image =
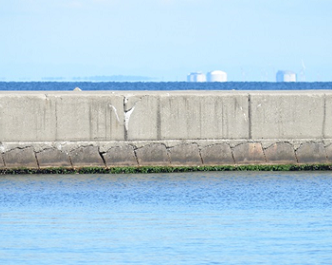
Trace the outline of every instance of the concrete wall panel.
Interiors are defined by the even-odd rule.
[[[0,152],[0,168],[6,167],[5,166],[2,154]]]
[[[170,165],[170,161],[166,147],[164,144],[156,143],[152,143],[154,144],[149,144],[135,150],[136,153],[139,165],[142,166],[154,165],[163,166],[168,166]]]
[[[328,163],[332,163],[332,144],[328,144],[330,145],[325,146],[325,152],[327,157]]]
[[[295,154],[294,146],[292,144],[285,142],[276,142],[270,146],[265,149],[264,151],[267,163],[270,164],[296,164],[297,160]]]
[[[160,126],[158,118],[160,111],[158,111],[160,98],[153,95],[148,97],[146,96],[125,96],[125,134],[124,138],[127,140],[155,140],[160,138]]]
[[[262,164],[266,163],[265,157],[264,154],[261,143],[243,143],[234,147],[233,150],[234,159],[236,164]]]
[[[251,134],[253,139],[315,139],[323,137],[324,111],[324,94],[306,93],[306,94],[294,92],[272,92],[268,94],[253,93],[251,96]]]
[[[296,154],[298,161],[298,163],[302,164],[319,163],[327,163],[328,161],[324,145],[322,142],[304,142],[306,143],[302,143],[300,147],[296,150]]]
[[[27,147],[25,148],[18,148],[5,152],[3,156],[5,163],[7,168],[18,168],[22,167],[29,168],[38,168],[37,162],[34,151],[32,147]]]
[[[77,94],[72,95],[55,96],[51,99],[54,100],[56,121],[53,139],[58,140],[80,141],[83,140],[95,141],[102,140],[124,140],[124,130],[123,126],[124,122],[123,101],[123,97],[97,96],[81,96]]]
[[[104,167],[105,165],[101,156],[99,152],[99,150],[97,146],[83,146],[76,149],[72,150],[69,154],[70,159],[73,166],[73,167],[77,168],[86,166],[89,167]]]
[[[52,167],[64,167],[68,168],[72,167],[68,154],[65,153],[59,150],[52,148],[54,149],[47,149],[36,153],[36,157],[40,168],[46,168],[52,165]]]
[[[0,158],[0,166],[18,167],[38,167],[37,159],[40,167],[55,166],[119,166],[146,165],[167,165],[169,160],[172,165],[201,165],[205,163],[211,165],[218,163],[226,164],[235,163],[239,164],[288,163],[324,163],[332,160],[329,144],[332,140],[332,91],[112,91],[74,92],[2,92],[0,94],[0,150],[4,161]],[[68,163],[67,152],[72,164]],[[293,142],[303,143],[295,146]]]
[[[323,133],[322,138],[324,139],[328,138],[332,138],[332,95],[330,94],[326,95],[325,94],[324,108],[324,112],[323,129]]]
[[[234,164],[234,160],[232,155],[232,151],[228,143],[221,143],[220,144],[216,144],[207,146],[201,149],[201,154],[204,165],[230,165]]]
[[[116,167],[116,166],[120,167],[125,166],[138,166],[137,160],[135,154],[134,148],[132,145],[128,144],[124,144],[120,146],[115,146],[111,148],[105,153],[103,155],[105,162],[107,167]]]
[[[202,165],[202,161],[200,155],[198,145],[194,143],[190,143],[192,144],[183,144],[172,147],[169,150],[171,162],[171,165],[176,166],[198,166]]]

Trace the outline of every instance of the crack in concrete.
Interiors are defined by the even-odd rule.
[[[16,150],[17,149],[22,150],[30,148],[34,149],[33,146],[27,145],[29,146],[17,146],[2,152],[5,153],[3,154]]]
[[[72,168],[74,168],[72,160],[70,155],[68,154],[69,161]]]
[[[297,150],[302,146],[302,142],[296,149],[294,145],[293,147],[296,160],[297,163],[299,163],[298,155],[297,154]]]
[[[38,153],[34,152],[34,157],[35,157],[38,169],[40,169],[39,160],[38,162],[37,154]]]
[[[201,153],[201,149],[199,148],[198,147],[198,151],[201,162],[201,163],[204,167],[204,161]]]
[[[264,147],[262,143],[260,144],[262,144],[262,148],[264,151],[270,148],[274,145],[276,144],[280,144],[284,143],[285,144],[289,144],[293,146],[294,147],[292,143],[288,141],[277,141],[273,143],[265,147]]]
[[[232,159],[234,164],[236,164],[235,158],[234,154],[233,149],[230,145]]]
[[[263,154],[264,158],[264,162],[267,163],[267,160],[264,148],[263,147],[261,142],[260,144]]]
[[[103,154],[106,152],[101,152],[100,149],[100,147],[98,147],[98,151],[101,158],[104,164],[105,168],[107,168],[107,165],[104,156],[103,158]]]
[[[234,149],[236,146],[240,146],[239,145],[233,146],[230,145],[231,153],[234,165],[235,163],[236,165],[236,162],[234,153]]]
[[[138,149],[133,148],[133,150],[138,167],[139,166],[140,166],[138,158],[136,151]]]

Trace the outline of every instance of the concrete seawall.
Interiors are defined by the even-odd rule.
[[[76,92],[0,92],[0,168],[31,167],[29,168],[98,166],[105,167],[119,166],[166,165],[172,166],[185,165],[193,166],[206,165],[273,164],[299,164],[332,163],[332,91],[156,91]]]

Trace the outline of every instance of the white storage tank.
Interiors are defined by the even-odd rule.
[[[204,74],[200,72],[193,72],[187,75],[187,81],[190,82],[204,82],[206,81],[206,77],[205,74]]]
[[[208,73],[207,74],[207,81],[210,82],[226,82],[227,80],[227,73],[219,70],[214,70],[216,71],[212,71]]]
[[[290,71],[278,71],[276,75],[276,81],[279,82],[296,82],[296,74],[294,72]]]

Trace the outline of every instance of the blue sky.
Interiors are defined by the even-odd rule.
[[[58,77],[117,75],[127,75],[148,76],[160,81],[184,81],[188,72],[197,71],[223,70],[227,72],[229,81],[274,81],[277,70],[292,70],[299,74],[304,66],[306,81],[332,81],[332,0],[146,0],[0,0],[0,80],[39,80],[43,77]]]

